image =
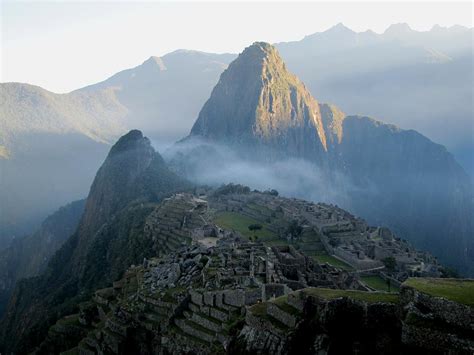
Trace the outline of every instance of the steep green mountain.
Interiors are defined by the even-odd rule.
[[[28,236],[14,240],[9,247],[0,252],[0,318],[2,314],[10,295],[17,281],[23,278],[39,275],[43,272],[52,256],[75,231],[84,210],[85,200],[79,200],[62,207],[44,221],[39,229],[32,234]]]
[[[188,188],[189,184],[168,170],[161,156],[152,148],[149,140],[139,131],[134,130],[120,138],[110,151],[105,161],[96,176],[87,199],[83,216],[76,231],[53,257],[44,273],[38,277],[24,280],[19,283],[14,291],[2,322],[0,343],[7,349],[14,349],[19,352],[26,351],[45,335],[46,327],[60,315],[71,311],[77,305],[77,301],[86,297],[100,285],[105,285],[118,278],[124,270],[132,264],[140,262],[148,255],[156,253],[161,246],[155,245],[152,239],[145,237],[145,220],[159,201],[174,191]]]
[[[266,43],[256,43],[244,51],[229,67],[221,76],[209,99],[203,107],[191,131],[191,135],[201,136],[218,141],[240,144],[249,144],[249,148],[253,150],[253,145],[279,146],[283,148],[289,156],[296,154],[307,158],[316,152],[322,152],[327,149],[325,136],[318,104],[311,96],[299,79],[287,71],[284,63],[274,47]]]
[[[299,81],[287,71],[275,48],[267,44],[256,43],[246,49],[226,70],[201,111],[189,137],[177,145],[185,147],[193,141],[200,140],[207,144],[206,164],[195,163],[191,170],[188,163],[197,160],[198,148],[191,149],[191,154],[174,155],[173,164],[181,160],[189,175],[200,176],[200,170],[216,172],[216,176],[225,181],[233,179],[246,179],[250,176],[259,181],[273,181],[286,167],[289,176],[279,186],[266,186],[306,198],[318,190],[320,195],[329,190],[337,192],[328,200],[338,203],[374,223],[388,225],[417,246],[425,247],[447,263],[467,273],[473,273],[474,260],[472,188],[468,176],[446,149],[414,131],[408,131],[365,117],[353,116],[347,117],[334,106],[319,104],[310,96]],[[301,159],[312,164],[306,167],[286,159]],[[222,147],[230,148],[237,155],[230,158]]]

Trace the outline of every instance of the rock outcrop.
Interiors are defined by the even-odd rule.
[[[191,131],[191,136],[197,136],[221,142],[236,144],[240,147],[250,145],[248,153],[258,153],[263,157],[265,153],[255,151],[255,145],[261,149],[268,148],[265,152],[278,156],[297,156],[316,159],[323,157],[323,152],[327,150],[326,135],[324,129],[319,105],[299,79],[288,71],[283,61],[274,47],[266,43],[256,42],[241,53],[224,72],[201,111]]]

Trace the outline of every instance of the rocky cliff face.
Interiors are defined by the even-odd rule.
[[[1,342],[8,349],[14,349],[21,352],[30,349],[44,334],[44,326],[55,319],[57,315],[71,310],[79,299],[83,298],[99,286],[115,279],[130,265],[140,261],[149,254],[157,251],[152,248],[153,241],[145,236],[144,227],[146,218],[161,199],[176,190],[187,189],[188,184],[168,170],[160,155],[153,150],[148,139],[144,137],[140,131],[131,131],[120,139],[112,148],[92,185],[83,216],[76,231],[53,257],[49,263],[46,271],[39,277],[22,281],[16,287],[2,322]]]
[[[266,43],[257,42],[244,50],[222,75],[211,96],[202,109],[191,131],[191,136],[199,136],[215,140],[234,144],[267,147],[271,153],[277,149],[286,156],[323,157],[322,152],[327,151],[326,136],[323,126],[319,104],[310,94],[299,79],[288,71],[283,61],[274,47]]]

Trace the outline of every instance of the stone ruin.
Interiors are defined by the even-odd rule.
[[[213,195],[208,191],[197,197],[191,194],[177,194],[163,201],[147,218],[143,233],[154,241],[157,257],[143,260],[143,265],[131,267],[121,280],[114,283],[112,287],[97,291],[92,301],[81,305],[81,311],[76,317],[82,331],[72,349],[82,354],[111,353],[217,353],[231,350],[238,330],[245,340],[264,341],[260,348],[268,352],[283,353],[287,345],[284,334],[298,322],[303,310],[288,302],[294,299],[293,293],[303,289],[319,288],[339,290],[365,290],[369,289],[359,279],[358,270],[383,267],[380,260],[390,255],[400,255],[396,262],[402,265],[416,265],[420,258],[430,265],[436,265],[436,261],[410,247],[385,229],[368,227],[365,222],[334,206],[313,203],[250,191],[238,194]],[[224,229],[214,224],[214,216],[221,211],[232,211],[263,221],[284,243],[271,246],[262,241],[252,242],[236,231]],[[325,263],[319,263],[305,252],[321,250],[344,260],[357,270],[349,272]],[[62,328],[55,324],[54,331],[42,345],[61,341]],[[301,228],[300,234],[287,237],[289,221],[296,221]],[[265,303],[265,312],[259,315],[248,311],[249,306],[257,307]],[[282,298],[286,300],[284,304],[273,304]]]

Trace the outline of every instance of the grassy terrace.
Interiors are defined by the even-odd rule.
[[[257,236],[259,241],[275,240],[278,239],[278,236],[267,228],[267,223],[235,212],[222,212],[216,216],[214,222],[219,226],[225,229],[234,230],[240,233],[244,236],[248,238],[252,237]],[[247,228],[253,224],[259,224],[263,227],[261,230],[251,231]]]
[[[288,296],[287,295],[281,296],[271,301],[274,303],[281,309],[287,313],[293,315],[297,316],[301,314],[301,312],[287,303]]]
[[[390,291],[387,284],[387,283],[384,279],[379,276],[375,275],[376,276],[362,276],[361,279],[364,283],[376,290],[380,291],[389,292],[399,292],[399,288],[395,285],[391,284],[390,287]]]
[[[397,293],[377,292],[368,292],[352,290],[344,290],[320,288],[307,288],[294,292],[301,292],[306,295],[329,300],[345,297],[369,303],[376,303],[380,302],[387,303],[399,303],[399,296]],[[278,305],[283,310],[290,314],[298,316],[301,313],[296,309],[286,303],[288,295],[285,295],[270,301]],[[266,313],[266,302],[258,303],[250,307],[252,314],[258,317],[264,318],[268,317]]]
[[[436,297],[441,297],[459,303],[474,307],[474,280],[458,279],[421,278],[410,278],[402,284],[407,286],[412,287],[421,292]]]
[[[263,303],[258,303],[250,307],[250,311],[253,315],[263,319],[265,319],[269,321],[275,326],[280,329],[284,331],[285,331],[289,328],[287,326],[276,319],[267,314],[266,309],[266,303],[262,302]]]
[[[312,256],[314,260],[321,264],[324,263],[329,263],[327,264],[349,271],[354,269],[348,264],[344,262],[339,259],[332,256],[328,254],[324,254],[320,253],[321,254],[316,254]]]
[[[394,293],[378,292],[368,292],[352,290],[324,289],[326,288],[307,288],[300,291],[295,292],[302,292],[307,295],[327,299],[334,299],[343,297],[347,297],[356,300],[364,301],[370,303],[384,302],[385,303],[398,303],[399,299],[398,294]]]

